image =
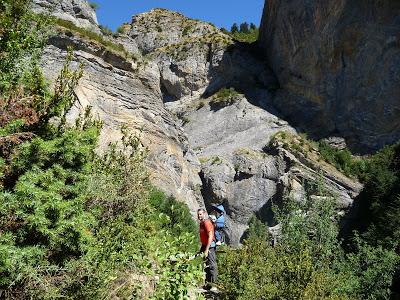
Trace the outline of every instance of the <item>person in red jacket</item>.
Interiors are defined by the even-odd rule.
[[[218,273],[216,255],[216,248],[214,230],[214,225],[211,221],[207,216],[206,210],[201,208],[202,209],[198,209],[197,216],[200,223],[200,234],[201,246],[200,253],[204,253],[206,266],[205,270],[206,274],[206,283],[215,283],[217,279]]]

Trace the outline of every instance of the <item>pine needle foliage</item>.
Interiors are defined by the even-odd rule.
[[[45,16],[32,13],[29,9],[31,2],[30,0],[17,0],[13,1],[5,0],[1,0],[0,4],[0,92],[3,94],[12,89],[22,82],[27,83],[34,81],[33,75],[32,71],[36,68],[36,62],[42,48],[46,41],[46,27],[49,21]]]

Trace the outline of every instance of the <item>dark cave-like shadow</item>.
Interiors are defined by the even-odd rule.
[[[237,42],[228,47],[223,55],[219,66],[210,66],[208,77],[211,79],[201,98],[207,98],[213,95],[223,88],[233,88],[238,92],[243,94],[250,103],[263,109],[287,122],[299,132],[307,134],[310,139],[318,140],[332,136],[340,136],[345,138],[351,152],[359,154],[368,154],[376,150],[367,148],[359,145],[360,137],[355,136],[349,137],[343,136],[337,128],[334,120],[329,121],[329,117],[323,111],[322,107],[304,99],[290,94],[280,87],[280,83],[266,60],[264,51],[260,48],[257,42],[251,44],[245,43]],[[228,105],[234,104],[233,103],[224,103],[210,104],[211,110],[216,111]],[[322,128],[320,124],[325,124]],[[211,61],[212,57],[208,59]]]
[[[238,92],[244,95],[250,103],[286,121],[290,121],[286,115],[278,109],[274,103],[281,93],[280,86],[278,80],[264,58],[264,53],[259,47],[257,42],[249,43],[236,42],[228,47],[223,55],[219,66],[210,66],[208,71],[209,83],[201,97],[205,99],[214,95],[220,90],[224,88],[233,88]],[[210,103],[211,110],[216,111],[230,105],[234,104],[234,101],[227,101],[223,103]],[[307,132],[302,128],[298,127],[295,129],[301,132],[304,131],[312,136],[311,132]],[[208,60],[212,61],[212,53],[210,51]]]

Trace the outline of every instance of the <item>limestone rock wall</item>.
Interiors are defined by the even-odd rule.
[[[179,43],[186,39],[199,37],[219,31],[215,26],[211,24],[190,19],[179,13],[164,9],[152,9],[154,10],[133,16],[131,23],[127,29],[127,35],[135,42],[141,53],[146,54],[154,51],[159,48]]]
[[[73,22],[76,26],[88,29],[99,33],[100,31],[98,26],[97,17],[94,9],[90,6],[88,1],[84,0],[33,0],[32,7],[33,11],[43,13],[49,13],[54,16],[65,20]]]
[[[358,0],[296,0],[292,1],[268,0],[265,4],[260,31],[260,45],[281,86],[274,103],[290,120],[318,138],[333,135],[345,137],[350,147],[359,152],[367,152],[381,148],[384,144],[395,143],[400,137],[400,2],[389,0],[362,1]]]
[[[221,32],[214,26],[210,24],[190,19],[178,13],[162,9],[155,9],[133,17],[131,24],[126,25],[125,33],[118,36],[117,41],[138,55],[142,56],[145,61],[157,62],[160,73],[160,82],[165,102],[176,100],[195,91],[203,90],[214,82],[216,69],[223,57],[228,46],[232,44],[231,38]]]
[[[193,213],[199,206],[203,206],[203,200],[199,188],[201,181],[199,176],[200,164],[190,149],[186,138],[176,119],[170,112],[166,110],[162,101],[159,86],[159,73],[156,64],[149,64],[139,70],[134,70],[131,63],[115,53],[112,56],[99,45],[83,40],[78,37],[58,34],[49,39],[49,45],[45,48],[42,58],[42,66],[45,76],[54,82],[59,73],[65,60],[68,45],[77,48],[74,52],[75,60],[72,67],[76,66],[80,63],[84,64],[84,74],[75,92],[77,101],[68,116],[71,121],[88,106],[91,106],[94,114],[104,121],[104,126],[100,139],[100,149],[104,149],[110,142],[114,142],[120,139],[120,129],[122,125],[126,125],[133,131],[141,135],[142,143],[150,150],[148,161],[152,182],[168,194],[173,195],[179,200],[187,203]]]
[[[193,99],[188,97],[174,103],[168,103],[167,107],[172,111],[178,111],[182,116],[183,128],[188,137],[189,142],[201,164],[202,193],[207,208],[213,203],[223,203],[227,210],[227,239],[231,245],[236,246],[241,242],[251,217],[255,215],[272,227],[276,225],[273,215],[272,203],[279,204],[284,198],[289,197],[301,202],[307,193],[311,197],[316,191],[305,188],[320,184],[336,199],[338,213],[343,214],[352,206],[353,200],[363,188],[356,180],[348,178],[339,172],[335,168],[316,159],[308,158],[292,149],[285,149],[282,142],[271,142],[280,131],[289,136],[297,137],[296,130],[285,121],[274,114],[273,109],[267,105],[272,100],[272,95],[266,91],[260,92],[259,97],[268,103],[256,105],[243,94],[236,95],[231,99],[220,99],[217,105],[212,97],[205,99]]]

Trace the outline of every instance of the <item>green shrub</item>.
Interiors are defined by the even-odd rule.
[[[56,83],[54,95],[37,100],[36,114],[40,119],[35,122],[41,126],[20,128],[34,130],[36,137],[24,142],[17,142],[8,158],[8,173],[4,178],[6,185],[0,195],[0,223],[4,231],[1,242],[2,254],[0,265],[1,282],[0,288],[12,298],[17,289],[23,289],[26,294],[46,292],[35,286],[43,284],[43,271],[55,272],[69,261],[82,256],[88,249],[93,240],[91,229],[96,224],[96,220],[85,208],[85,200],[82,196],[97,142],[100,123],[92,120],[88,114],[75,126],[66,126],[62,120],[58,128],[48,122],[50,117],[62,118],[71,104],[71,91],[81,75],[80,70],[74,71],[67,70],[71,58],[69,54],[66,65]]]
[[[111,36],[113,34],[112,30],[108,27],[103,25],[101,25],[99,26],[102,33],[103,34],[107,36]]]
[[[388,299],[390,295],[389,289],[396,265],[399,261],[399,257],[393,250],[374,247],[359,239],[352,251],[346,254],[337,239],[338,229],[337,223],[331,219],[336,215],[334,208],[334,199],[321,187],[317,186],[313,189],[318,192],[320,197],[314,198],[306,197],[301,203],[288,200],[279,208],[275,207],[275,213],[281,227],[280,238],[276,247],[272,247],[265,239],[263,225],[253,219],[251,225],[253,234],[248,237],[243,246],[236,250],[228,249],[219,256],[220,283],[223,288],[222,299]]]
[[[211,97],[210,104],[211,108],[214,108],[219,109],[232,104],[234,103],[236,99],[240,94],[232,87],[230,88],[222,88]]]
[[[126,29],[125,29],[124,25],[122,25],[117,28],[117,33],[120,34],[125,34],[126,33]]]
[[[46,41],[46,32],[49,21],[47,17],[30,12],[29,7],[31,1],[27,0],[9,1],[11,0],[4,0],[0,2],[0,52],[1,56],[0,63],[0,92],[2,96],[10,89],[14,89],[17,85],[21,84],[25,85],[25,88],[29,88],[32,83],[31,77],[37,64],[37,60]],[[19,63],[24,60],[23,64]],[[31,84],[27,84],[30,80]]]
[[[362,299],[389,299],[391,295],[390,287],[392,283],[393,276],[397,266],[400,262],[400,258],[394,250],[385,249],[380,246],[369,245],[365,240],[363,240],[356,235],[354,241],[355,248],[352,253],[347,254],[346,265],[341,267],[354,275],[354,289],[356,294],[361,296]]]
[[[333,165],[339,170],[348,176],[353,176],[360,177],[365,170],[365,163],[361,160],[356,160],[352,155],[350,151],[346,149],[342,150],[337,149],[331,146],[324,141],[320,141],[318,147],[320,154],[324,160]]]
[[[197,241],[194,235],[196,228],[186,205],[178,202],[151,188],[144,162],[146,150],[141,148],[139,139],[135,136],[128,136],[126,130],[120,147],[113,146],[99,158],[94,152],[99,131],[96,126],[81,131],[77,128],[68,129],[55,139],[44,141],[38,139],[21,146],[20,158],[16,167],[20,170],[28,162],[32,170],[23,174],[12,191],[1,194],[0,210],[1,222],[7,230],[2,237],[1,286],[12,299],[22,289],[27,296],[41,298],[48,294],[57,297],[62,295],[74,298],[106,298],[116,294],[141,298],[147,292],[159,299],[174,299],[187,295],[190,288],[195,287],[202,278],[200,261],[191,260]],[[141,280],[136,278],[147,278],[152,284],[154,290],[144,291]]]
[[[248,239],[259,239],[264,240],[266,241],[270,239],[270,234],[269,234],[267,225],[265,224],[254,215],[250,218],[249,225],[249,227],[244,234],[245,238]]]
[[[99,4],[93,1],[89,2],[90,7],[94,10],[97,11],[99,8]]]
[[[150,202],[153,207],[159,212],[167,216],[162,226],[169,228],[173,231],[171,232],[176,232],[177,236],[188,233],[194,235],[192,236],[197,236],[198,230],[196,223],[192,219],[189,209],[186,204],[177,201],[172,197],[168,197],[162,192],[156,189],[153,189],[150,195]]]
[[[50,299],[61,298],[76,299],[145,298],[172,299],[183,298],[200,282],[202,275],[200,261],[191,259],[197,241],[194,235],[195,226],[187,207],[161,194],[162,201],[158,206],[152,204],[151,196],[153,192],[145,164],[147,150],[142,145],[139,137],[130,135],[126,128],[122,128],[122,140],[100,155],[95,151],[102,123],[92,118],[89,109],[73,124],[66,124],[65,115],[75,100],[73,91],[82,75],[82,67],[71,71],[72,52],[70,52],[53,91],[49,91],[38,68],[27,68],[25,72],[30,80],[8,79],[7,93],[0,93],[1,100],[5,99],[0,107],[0,177],[0,287],[1,299]],[[16,66],[23,64],[31,48],[27,46],[14,56],[12,63]],[[8,1],[8,7],[19,9],[20,1]],[[19,78],[11,70],[8,78]],[[25,36],[26,32],[17,32],[16,36]],[[6,55],[7,49],[0,52],[1,56]],[[25,21],[15,17],[16,23]]]
[[[233,87],[229,88],[224,88],[220,89],[217,93],[213,95],[213,98],[217,100],[220,99],[229,99],[237,96],[240,95]]]
[[[310,248],[305,244],[299,245],[298,251],[291,251],[280,245],[274,248],[269,245],[267,241],[261,239],[253,238],[248,240],[241,248],[235,251],[228,251],[224,254],[220,255],[219,263],[221,272],[220,278],[224,291],[222,295],[222,299],[347,299],[351,299],[345,293],[341,293],[337,288],[341,283],[342,278],[337,275],[329,273],[329,269],[317,268],[314,264]]]
[[[157,265],[155,272],[156,276],[158,276],[157,288],[154,297],[156,299],[184,299],[188,296],[190,287],[191,288],[197,287],[203,277],[203,273],[200,262],[200,258],[197,259],[197,263],[193,261],[193,254],[189,252],[181,252],[181,245],[192,242],[192,237],[189,235],[182,235],[178,236],[173,232],[172,234],[168,234],[163,238],[164,242],[155,250],[153,258]]]
[[[95,41],[99,43],[104,47],[110,51],[116,52],[121,54],[125,56],[125,57],[129,57],[129,53],[126,50],[123,45],[114,43],[114,42],[105,39],[100,35],[96,33],[86,29],[77,26],[73,23],[70,21],[65,20],[61,19],[55,19],[55,23],[60,26],[66,29],[70,30],[75,33],[78,33],[84,37],[90,40]]]
[[[361,179],[364,184],[364,188],[359,197],[360,208],[354,228],[360,231],[367,240],[373,245],[381,245],[390,249],[394,247],[399,251],[400,221],[400,145],[399,142],[391,146],[387,146],[368,159],[366,160],[364,172],[361,173]]]

